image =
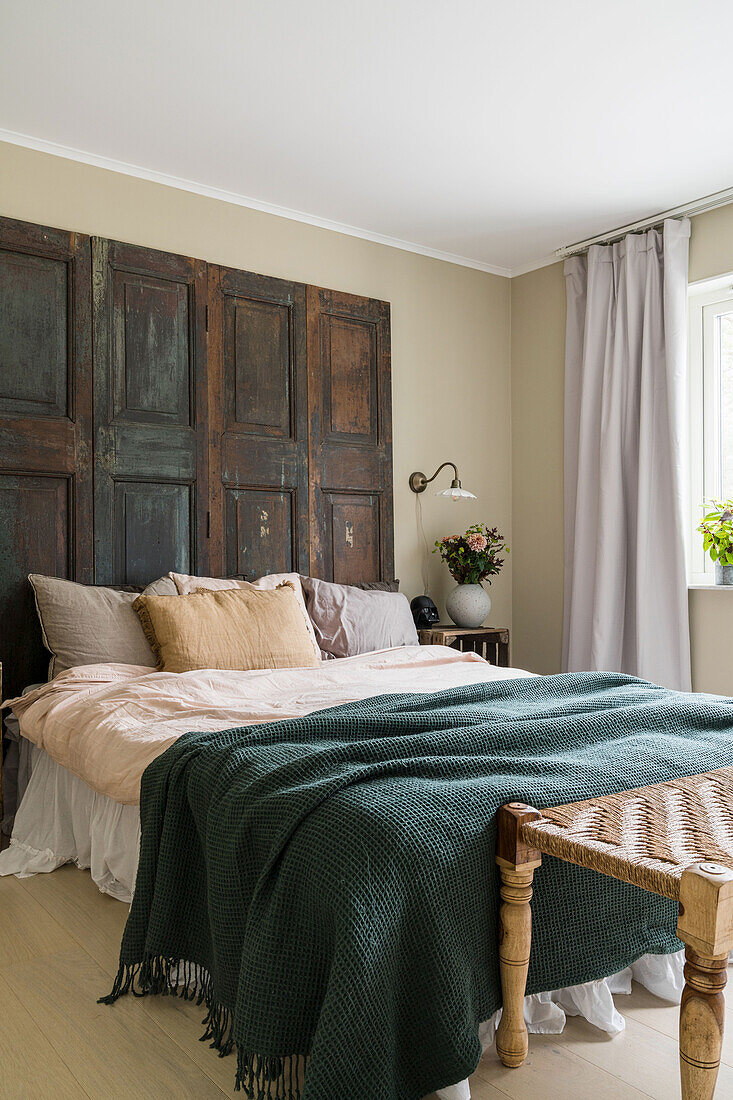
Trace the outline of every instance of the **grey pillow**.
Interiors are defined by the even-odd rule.
[[[142,595],[178,595],[178,591],[170,573],[150,583],[145,587],[138,590]]]
[[[375,590],[393,592],[399,592],[399,579],[387,581],[355,582],[350,586],[365,590]],[[226,579],[233,579],[253,582],[254,578],[254,574],[245,574],[237,573]]]
[[[399,592],[399,580],[393,580],[391,581],[357,582],[350,586],[367,591],[376,591]]]
[[[400,593],[380,590],[363,590],[354,586],[337,584],[308,577],[301,577],[308,610],[322,654],[325,658],[340,658],[391,647],[418,644],[418,637],[406,597]]]
[[[155,667],[156,660],[132,605],[140,589],[126,590],[122,588],[86,585],[59,578],[30,574],[29,579],[32,586],[44,644],[51,654],[49,678],[73,666],[110,662]],[[165,577],[148,587],[156,590]]]

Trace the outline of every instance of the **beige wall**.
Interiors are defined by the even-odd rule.
[[[422,591],[413,495],[406,484],[414,468],[430,473],[445,459],[457,462],[465,485],[480,498],[469,505],[438,499],[429,491],[424,494],[424,520],[428,541],[484,519],[511,536],[510,441],[510,280],[7,144],[0,144],[0,214],[182,253],[226,265],[388,300],[392,307],[392,339],[396,570],[408,597]],[[511,567],[511,563],[491,588],[494,621],[511,626]],[[451,585],[450,578],[436,557],[430,557],[434,598],[441,600]]]
[[[551,672],[560,670],[562,624],[563,550],[562,419],[565,300],[561,263],[512,279],[512,372],[513,495],[514,661],[539,672]],[[693,688],[733,695],[733,591],[691,590],[690,600]],[[696,281],[733,271],[733,205],[693,217],[690,250],[690,281]]]
[[[721,591],[713,588],[704,590],[699,588],[689,590],[689,598],[693,689],[700,691],[706,691],[733,696],[733,589]]]
[[[511,280],[512,350],[513,643],[513,664],[539,672],[550,673],[560,671],[563,602],[563,402],[565,291],[561,264],[555,264]]]

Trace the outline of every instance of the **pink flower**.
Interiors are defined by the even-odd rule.
[[[466,540],[470,549],[476,552],[479,552],[485,550],[487,546],[487,539],[482,534],[476,533],[472,533],[467,536]]]

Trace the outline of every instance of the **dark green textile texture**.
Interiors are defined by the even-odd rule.
[[[414,1100],[471,1074],[481,1056],[477,1029],[501,1004],[497,954],[498,883],[494,857],[496,811],[514,798],[542,807],[733,764],[733,705],[716,697],[675,693],[627,676],[599,673],[516,679],[435,693],[380,697],[277,723],[183,737],[147,768],[141,795],[142,843],[135,897],[122,942],[120,972],[108,1002],[127,991],[197,996],[208,1008],[206,1037],[222,1052],[237,1049],[237,1085],[256,1100]],[[675,906],[668,901],[547,857],[535,877],[534,934],[528,993],[567,986],[614,973],[645,953],[677,951]]]

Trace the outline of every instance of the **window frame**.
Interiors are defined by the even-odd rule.
[[[720,493],[720,428],[721,424],[719,363],[715,350],[715,318],[722,313],[733,311],[733,273],[689,286],[688,376],[689,390],[689,510],[687,530],[689,585],[714,586],[714,564],[702,548],[702,539],[696,529],[705,513],[704,502]]]

